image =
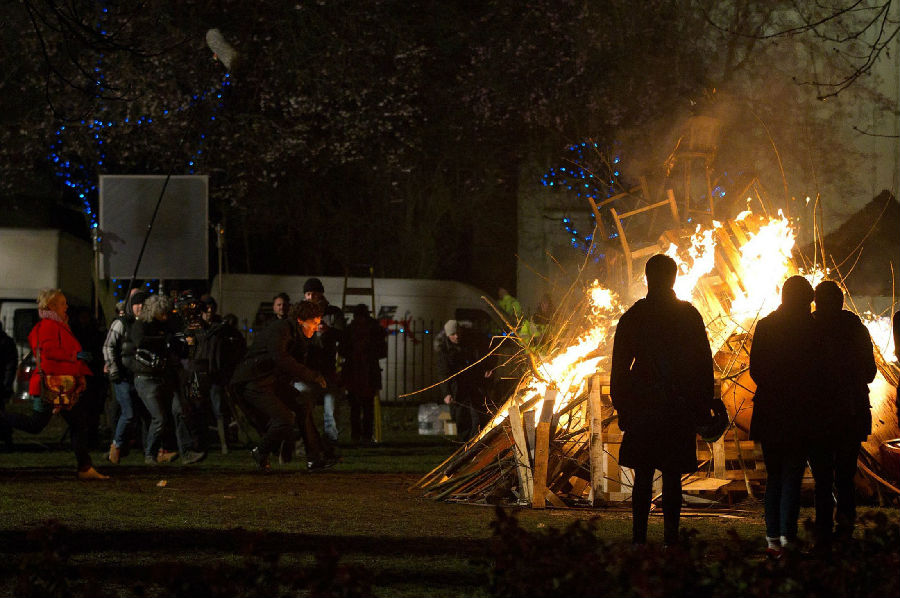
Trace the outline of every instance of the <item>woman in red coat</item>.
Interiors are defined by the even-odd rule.
[[[92,374],[84,360],[87,356],[82,352],[82,348],[68,326],[66,297],[59,288],[40,291],[37,302],[40,319],[29,335],[29,342],[36,359],[36,367],[30,380],[29,392],[34,398],[33,410],[30,416],[12,413],[3,414],[5,425],[34,434],[41,432],[46,426],[54,413],[59,412],[69,425],[72,447],[77,460],[79,480],[109,479],[94,469],[88,450],[87,433],[84,406],[77,402],[78,396],[85,388],[85,376]],[[75,402],[74,406],[63,404],[55,407],[41,400],[42,376],[44,385],[61,390],[68,401]]]

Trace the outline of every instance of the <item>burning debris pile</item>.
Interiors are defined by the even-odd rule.
[[[486,428],[416,484],[428,497],[459,502],[515,502],[539,508],[605,504],[630,498],[631,471],[618,466],[617,459],[622,436],[608,393],[608,365],[614,329],[625,307],[612,292],[595,281],[586,290],[571,288],[568,304],[552,327],[556,334],[538,344],[519,341],[529,369]],[[781,285],[789,276],[800,273],[816,284],[829,274],[825,270],[799,267],[793,253],[796,235],[787,217],[765,218],[746,211],[734,218],[705,227],[700,225],[685,235],[678,229],[665,232],[654,247],[676,259],[680,271],[675,291],[681,299],[690,300],[704,317],[716,367],[716,378],[732,421],[728,433],[713,445],[698,440],[698,471],[683,482],[686,493],[725,489],[752,492],[764,477],[760,451],[748,435],[755,385],[749,375],[749,354],[755,322],[779,305]],[[879,491],[899,493],[897,480],[882,465],[886,442],[899,437],[894,392],[900,371],[894,360],[889,318],[869,318],[867,324],[873,336],[879,375],[870,387],[874,431],[864,446],[859,468]]]

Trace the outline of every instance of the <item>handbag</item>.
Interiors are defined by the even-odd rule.
[[[40,350],[38,346],[35,350],[36,369],[40,378],[40,398],[43,403],[52,407],[54,412],[62,410],[69,410],[76,405],[82,389],[77,377],[73,375],[49,375],[43,372],[41,364]]]
[[[726,407],[723,401],[719,398],[714,400],[708,416],[697,422],[696,430],[701,439],[709,443],[715,442],[719,440],[728,428],[730,424],[730,418]]]

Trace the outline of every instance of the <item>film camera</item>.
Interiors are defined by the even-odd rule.
[[[202,315],[206,307],[191,290],[183,292],[178,298],[175,303],[175,309],[181,321],[185,331],[200,329],[203,325]]]

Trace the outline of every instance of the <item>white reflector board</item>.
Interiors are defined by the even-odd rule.
[[[204,175],[170,176],[137,273],[137,278],[152,279],[208,279],[208,177]],[[99,224],[102,241],[103,263],[102,274],[103,278],[130,278],[133,274],[140,250],[159,197],[166,180],[166,176],[148,175],[101,175],[99,182]]]

